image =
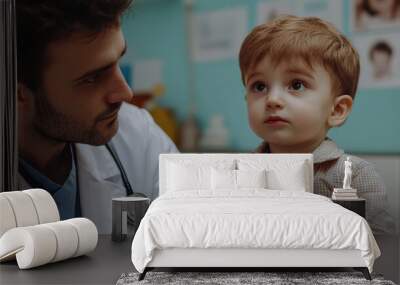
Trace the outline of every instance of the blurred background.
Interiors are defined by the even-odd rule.
[[[238,53],[242,40],[254,26],[268,21],[282,13],[302,16],[317,16],[330,22],[349,38],[360,54],[361,72],[358,90],[351,115],[342,127],[331,130],[328,135],[348,153],[356,154],[373,163],[385,182],[388,194],[390,213],[397,222],[397,233],[399,228],[400,212],[400,21],[400,1],[396,0],[246,0],[135,0],[132,11],[123,19],[123,29],[129,50],[121,61],[121,68],[135,95],[132,103],[149,110],[156,121],[174,141],[182,152],[251,152],[261,141],[252,132],[248,124],[244,87],[241,82],[238,60]],[[400,254],[398,239],[379,242],[385,258],[377,263],[378,268],[389,278],[397,282],[400,278],[399,258]]]

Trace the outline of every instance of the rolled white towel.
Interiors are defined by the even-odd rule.
[[[41,189],[30,189],[22,191],[22,192],[29,195],[32,200],[36,210],[38,216],[38,220],[39,224],[49,223],[59,221],[60,218],[57,206],[53,198],[50,193],[45,190]]]
[[[26,269],[42,265],[47,263],[54,262],[85,254],[95,249],[98,239],[98,234],[97,229],[93,222],[85,218],[75,218],[73,219],[32,226],[14,228],[7,231],[0,239],[0,261],[9,260],[16,256],[17,262],[20,269]]]
[[[29,195],[21,191],[14,191],[10,192],[2,192],[1,195],[9,201],[17,227],[22,227],[35,225],[39,223],[38,216],[33,202]]]
[[[0,237],[7,231],[15,227],[33,226],[33,225],[59,221],[60,218],[57,206],[51,195],[46,191],[42,189],[28,189],[30,190],[5,192],[0,193]]]
[[[6,232],[0,239],[0,261],[14,259],[15,255],[20,269],[26,269],[42,265],[50,262],[56,254],[57,246],[57,242],[54,233],[49,228],[38,225],[33,226],[14,228]]]
[[[84,218],[72,218],[74,219],[65,220],[65,222],[70,223],[74,227],[78,234],[78,246],[76,251],[73,257],[76,257],[87,253],[95,249],[97,245],[98,239],[98,233],[97,229],[95,225],[91,220]]]
[[[14,215],[13,210],[9,201],[5,196],[0,195],[0,237],[8,230],[16,227],[16,220]]]
[[[70,223],[67,223],[64,221],[58,222],[43,224],[43,227],[47,227],[52,231],[56,238],[57,247],[56,248],[56,252],[51,262],[55,262],[73,257],[76,251],[77,251],[79,238],[78,233],[75,229],[72,228]]]

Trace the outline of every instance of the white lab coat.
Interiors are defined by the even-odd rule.
[[[123,104],[119,113],[119,128],[117,133],[110,142],[114,148],[124,168],[134,192],[139,192],[154,200],[158,195],[158,158],[160,153],[178,152],[172,141],[155,123],[147,111],[127,104]],[[78,173],[79,177],[80,199],[82,216],[90,219],[95,223],[100,233],[107,234],[111,233],[112,225],[112,198],[126,196],[126,192],[120,172],[113,158],[105,146],[95,146],[84,144],[76,144]],[[26,181],[20,175],[20,189],[30,188]]]

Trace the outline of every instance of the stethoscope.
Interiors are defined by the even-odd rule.
[[[110,144],[106,143],[105,146],[111,155],[114,161],[118,168],[122,178],[124,186],[126,190],[126,194],[127,196],[131,196],[134,194],[141,194],[139,193],[134,193],[131,185],[129,181],[125,170],[116,152],[112,146]],[[76,152],[74,149],[73,153],[75,153],[74,159],[77,166]]]
[[[130,183],[124,167],[121,162],[117,153],[110,143],[106,143],[105,146],[108,151],[113,159],[116,165],[119,170],[126,192],[126,196],[134,196],[147,197],[143,194],[138,192],[134,192],[132,187]],[[76,178],[77,192],[77,196],[76,207],[77,213],[80,213],[80,201],[79,197],[80,189],[79,166],[76,153],[76,148],[75,144],[71,144],[71,150],[73,158],[75,165]],[[29,183],[31,187],[36,188],[40,188],[45,189],[44,185],[43,185],[33,177],[27,173],[29,172],[19,163],[19,171],[25,180]]]

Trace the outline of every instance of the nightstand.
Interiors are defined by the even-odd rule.
[[[356,199],[348,200],[344,200],[332,199],[333,202],[338,204],[345,208],[350,210],[365,218],[366,200],[362,198],[358,198]]]

